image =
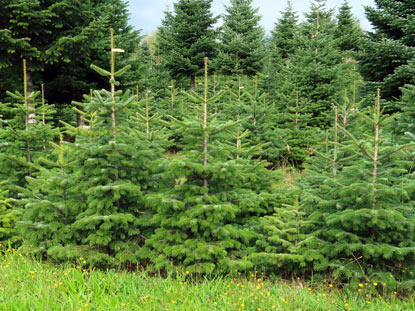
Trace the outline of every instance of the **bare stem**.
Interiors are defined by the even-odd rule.
[[[373,166],[372,181],[374,194],[373,207],[374,209],[376,205],[376,183],[377,179],[378,161],[379,138],[379,132],[380,110],[380,90],[378,87],[377,92],[377,98],[375,104],[375,134],[374,145]]]
[[[28,109],[28,97],[27,76],[26,59],[23,60],[23,64],[24,86],[24,104],[26,109]],[[25,126],[26,131],[28,131],[28,123],[29,115],[26,111]]]
[[[111,73],[110,77],[112,82],[111,83],[111,93],[112,101],[113,105],[111,114],[112,122],[112,131],[114,138],[116,135],[116,128],[115,107],[115,83],[114,85],[115,77],[115,62],[114,41],[114,32],[113,28],[110,29],[111,43]]]
[[[296,94],[296,117],[295,122],[296,126],[296,130],[298,130],[299,114],[299,91],[297,91]]]
[[[204,59],[205,72],[204,79],[205,77],[204,84],[204,111],[203,128],[206,129],[207,127],[207,100],[208,82],[207,63],[208,59],[206,56]],[[203,151],[204,155],[204,166],[207,166],[208,160],[208,137],[206,132],[205,130],[204,137],[204,147]],[[208,182],[205,176],[204,181],[204,186],[208,188]]]
[[[147,90],[146,95],[146,105],[145,109],[146,113],[146,131],[147,137],[148,137],[150,133],[149,120],[149,92],[151,91]]]
[[[348,99],[347,94],[347,89],[345,89],[344,102],[345,108],[343,110],[344,115],[343,116],[343,128],[347,129],[346,128],[348,112],[346,105]],[[346,135],[345,132],[344,135]]]
[[[44,108],[45,104],[45,99],[44,84],[41,84],[41,94],[42,108]],[[42,123],[43,125],[47,124],[45,122],[45,113],[43,109],[42,114]]]
[[[337,175],[337,155],[338,145],[337,147],[338,139],[338,109],[336,105],[335,107],[335,122],[334,127],[335,131],[334,136],[334,145],[333,164],[333,177],[336,177]]]
[[[237,113],[238,118],[240,117],[241,103],[241,87],[242,89],[241,83],[241,79],[239,75],[238,78],[238,115]]]
[[[172,80],[171,83],[171,107],[170,107],[172,111],[174,107],[174,98],[175,100],[174,93],[174,80]]]
[[[28,92],[27,73],[26,61],[24,58],[23,63],[24,85],[24,104],[26,109],[30,108],[29,107],[28,98]],[[27,154],[26,155],[28,163],[32,162],[31,158],[29,141],[26,144],[26,150]],[[25,130],[28,131],[29,129],[28,127],[30,115],[26,111],[25,126]],[[28,176],[32,176],[32,172],[29,166],[28,175]]]

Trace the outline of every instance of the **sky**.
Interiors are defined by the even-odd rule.
[[[134,26],[137,30],[142,30],[142,34],[153,32],[160,24],[164,16],[164,12],[169,6],[172,10],[172,4],[176,0],[129,0],[130,12],[130,24]],[[259,9],[259,13],[262,17],[261,24],[268,34],[280,15],[280,11],[284,10],[286,6],[286,0],[253,0],[253,6]],[[363,29],[367,30],[371,29],[370,23],[365,18],[363,6],[374,6],[374,0],[349,0],[349,3],[352,7],[352,12],[355,17],[360,20],[360,23]],[[230,6],[230,0],[213,0],[212,10],[216,16],[225,12],[225,6]],[[292,0],[294,9],[302,15],[309,10],[310,0]],[[332,8],[338,8],[344,0],[326,0],[327,7]]]

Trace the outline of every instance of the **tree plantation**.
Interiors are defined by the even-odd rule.
[[[413,289],[415,279],[411,271],[415,265],[415,13],[413,1],[375,0],[375,6],[364,8],[373,30],[363,31],[347,0],[336,10],[329,8],[324,0],[313,0],[303,17],[288,0],[269,35],[263,30],[259,13],[252,0],[231,0],[226,3],[221,25],[212,10],[212,0],[176,0],[166,12],[160,26],[153,34],[144,36],[129,26],[127,4],[122,0],[54,1],[2,0],[0,9],[0,242],[35,258],[63,265],[83,258],[87,267],[137,269],[166,274],[179,271],[203,275],[216,275],[260,272],[270,276],[311,278],[328,276],[340,282],[363,282],[386,279],[391,288]]]

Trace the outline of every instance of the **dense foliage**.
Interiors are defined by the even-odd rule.
[[[386,277],[409,288],[414,286],[409,275],[401,275],[402,270],[411,268],[415,253],[414,184],[414,87],[411,83],[411,38],[414,34],[410,8],[395,1],[376,1],[377,9],[367,9],[369,19],[373,22],[375,33],[365,36],[350,12],[351,8],[345,1],[336,15],[322,0],[314,1],[302,21],[289,2],[277,21],[270,37],[265,38],[257,11],[250,0],[232,0],[221,28],[213,28],[218,19],[211,12],[212,0],[176,1],[157,32],[143,39],[128,26],[126,6],[122,1],[87,1],[67,8],[68,0],[47,2],[6,1],[1,3],[0,22],[1,87],[10,90],[1,94],[0,123],[0,241],[22,246],[23,251],[60,262],[82,257],[89,266],[138,266],[160,271],[185,270],[203,274],[258,270],[286,276],[310,275],[316,271],[331,273],[338,280]],[[63,94],[63,103],[72,100],[72,109],[62,110],[55,94]],[[404,96],[398,100],[390,100],[401,91]],[[390,114],[395,110],[402,110],[400,115]],[[383,86],[376,93],[372,86]]]
[[[227,14],[224,17],[224,24],[221,29],[220,36],[221,44],[219,48],[219,53],[217,59],[219,71],[228,74],[237,74],[254,75],[261,71],[264,54],[264,50],[261,46],[261,42],[264,36],[264,32],[261,26],[259,26],[260,17],[258,15],[258,9],[251,8],[252,0],[231,0],[231,6],[226,7]]]
[[[373,30],[364,41],[362,45],[363,50],[359,57],[360,70],[365,79],[367,80],[372,92],[377,87],[381,88],[381,93],[385,98],[390,100],[399,97],[400,93],[399,87],[401,87],[405,84],[414,83],[414,77],[415,43],[414,39],[415,13],[412,1],[375,0],[375,7],[366,7],[366,16],[373,26]]]

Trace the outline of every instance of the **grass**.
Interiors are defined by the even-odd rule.
[[[273,282],[261,279],[252,274],[245,277],[241,276],[236,279],[229,277],[220,277],[205,279],[195,282],[191,274],[185,271],[175,278],[171,277],[163,278],[140,272],[135,273],[114,271],[90,271],[85,268],[86,263],[80,257],[78,264],[61,266],[43,263],[27,258],[17,251],[3,249],[0,256],[0,310],[14,311],[34,310],[38,311],[49,310],[75,310],[79,311],[106,310],[216,310],[253,310],[257,311],[276,310],[415,310],[415,304],[411,296],[401,299],[399,293],[375,294],[363,285],[360,290],[348,288],[339,289],[326,283],[307,284],[299,280],[295,282],[277,281]]]

